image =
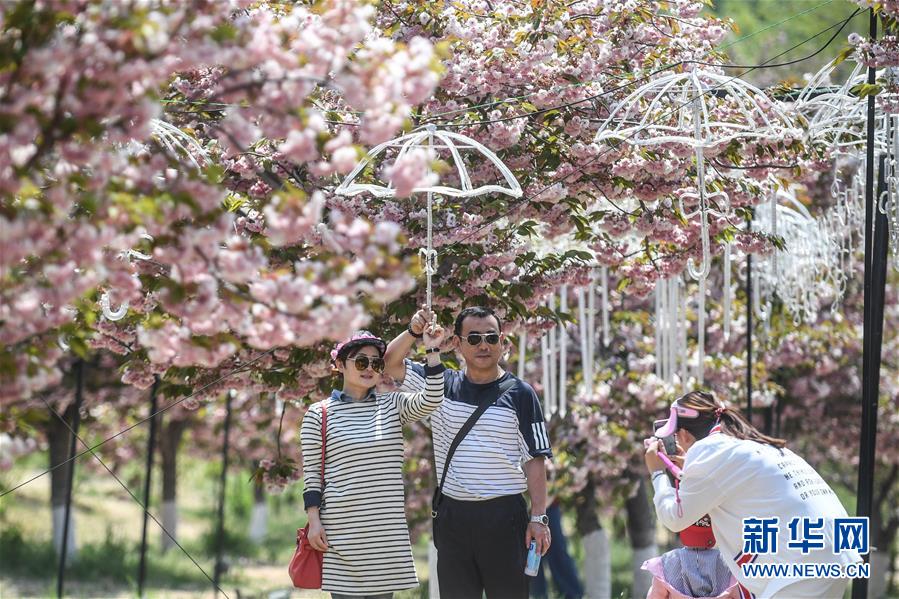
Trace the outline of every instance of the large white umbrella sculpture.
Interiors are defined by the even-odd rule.
[[[853,93],[853,89],[867,82],[863,65],[857,63],[848,79],[840,87],[822,94],[815,91],[829,81],[837,64],[835,60],[825,66],[811,78],[797,99],[796,107],[809,121],[808,136],[812,142],[826,142],[830,144],[834,162],[834,179],[831,190],[838,204],[843,204],[846,222],[860,223],[863,219],[864,207],[856,193],[854,199],[848,196],[849,190],[843,181],[839,166],[841,160],[847,157],[856,161],[856,173],[865,171],[864,145],[866,141],[867,105],[863,99]],[[874,143],[876,153],[886,155],[884,179],[887,186],[876,202],[879,211],[887,216],[890,249],[894,256],[899,256],[899,116],[878,109],[879,113],[876,118]],[[899,71],[893,68],[879,70],[876,77],[890,86],[899,79]],[[895,101],[895,98],[880,97],[882,101]],[[893,260],[894,268],[899,271],[899,261]]]
[[[754,306],[755,313],[768,322],[772,298],[776,294],[797,325],[801,320],[812,321],[817,317],[819,307],[825,300],[838,298],[845,287],[847,274],[843,266],[843,233],[834,230],[831,210],[820,218],[815,218],[790,190],[776,190],[766,205],[760,207],[753,222],[753,229],[783,239],[783,249],[776,249],[753,264]]]
[[[460,182],[459,188],[442,185],[432,185],[414,188],[412,194],[426,193],[427,203],[427,230],[426,247],[420,249],[426,277],[426,305],[430,310],[432,303],[432,278],[437,270],[437,253],[433,246],[433,207],[435,195],[466,198],[498,193],[516,198],[522,195],[521,187],[510,169],[488,148],[471,138],[454,132],[439,130],[433,125],[428,125],[413,132],[383,143],[371,149],[335,190],[336,194],[349,197],[365,193],[381,198],[396,197],[396,191],[391,184],[356,182],[360,175],[380,155],[389,149],[396,149],[395,160],[399,161],[409,152],[416,149],[423,149],[427,151],[444,150],[448,152]],[[505,185],[489,184],[474,187],[463,154],[474,154],[492,164],[500,173]]]
[[[658,147],[677,143],[692,148],[695,156],[697,209],[682,216],[689,219],[699,215],[702,252],[701,262],[698,267],[691,258],[686,268],[691,277],[699,281],[699,292],[696,377],[701,383],[703,377],[706,279],[712,266],[708,219],[710,214],[723,214],[731,211],[727,193],[709,190],[706,179],[704,151],[737,140],[762,140],[787,135],[798,137],[799,133],[792,121],[762,90],[740,79],[698,68],[687,72],[666,74],[643,85],[612,108],[596,135],[596,142],[615,143],[619,142],[642,147]],[[684,299],[683,282],[661,281],[657,289],[657,362],[669,380],[673,380],[673,373],[680,370],[681,384],[685,385],[686,368],[671,362],[685,361],[686,310],[680,306]],[[729,305],[729,272],[726,273],[725,303]],[[716,195],[718,207],[713,209],[710,202]],[[729,268],[729,252],[725,251],[725,266]],[[679,198],[679,209],[684,213],[683,198]]]
[[[887,154],[885,179],[886,187],[877,202],[877,209],[887,217],[889,236],[889,245],[893,258],[893,268],[899,273],[899,115],[885,115],[885,137],[889,142]]]
[[[200,170],[204,164],[208,163],[208,155],[206,151],[198,141],[178,127],[159,118],[152,118],[150,122],[151,137],[160,145],[171,158],[181,161],[186,159],[195,169]],[[100,305],[103,316],[109,321],[118,321],[126,316],[129,306],[129,301],[124,301],[116,308],[112,307],[109,293],[105,291],[100,296]],[[120,258],[130,262],[132,258],[140,260],[150,260],[152,256],[130,249],[121,254]],[[134,142],[129,146],[136,151],[143,149],[143,145]],[[140,236],[153,242],[152,236],[145,233]]]
[[[865,104],[850,92],[854,87],[866,82],[865,68],[857,62],[844,84],[837,86],[832,85],[832,77],[837,64],[835,60],[823,67],[810,78],[795,100],[793,109],[807,120],[806,138],[810,140],[835,139],[838,145],[847,144],[852,147],[864,142]]]

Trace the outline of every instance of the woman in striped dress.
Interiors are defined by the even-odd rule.
[[[332,598],[351,597],[389,599],[394,592],[418,586],[404,508],[403,461],[403,425],[426,417],[440,406],[444,395],[444,379],[439,347],[444,338],[443,328],[433,325],[424,332],[428,363],[425,393],[379,393],[375,391],[384,369],[385,342],[366,331],[361,331],[332,351],[332,357],[344,380],[343,390],[333,390],[331,397],[310,406],[300,427],[304,477],[304,502],[309,522],[309,540],[313,547],[324,552],[322,589],[331,592]],[[321,488],[322,410],[324,405],[326,426],[324,476],[325,486]]]

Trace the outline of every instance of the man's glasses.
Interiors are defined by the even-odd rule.
[[[467,343],[472,346],[477,346],[481,344],[482,340],[484,340],[490,345],[496,345],[499,341],[501,336],[497,333],[488,333],[484,334],[480,333],[471,333],[466,336]]]
[[[376,357],[370,357],[363,355],[358,355],[353,360],[356,368],[359,372],[363,372],[371,366],[372,370],[378,373],[383,373],[385,366],[384,358]]]

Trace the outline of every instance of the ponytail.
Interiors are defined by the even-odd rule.
[[[760,443],[767,444],[779,449],[786,447],[786,440],[765,435],[748,422],[739,411],[729,408],[724,408],[721,412],[719,418],[722,432],[739,439],[752,440]]]
[[[678,405],[698,411],[700,415],[695,419],[684,419],[678,421],[679,428],[685,429],[698,439],[706,437],[717,422],[720,426],[721,432],[741,440],[749,440],[769,445],[779,449],[786,447],[786,440],[769,436],[762,433],[746,420],[740,412],[731,408],[720,405],[711,393],[699,391],[691,391],[676,401]]]

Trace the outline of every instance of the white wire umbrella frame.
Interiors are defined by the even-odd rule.
[[[655,146],[672,143],[678,143],[701,148],[712,147],[738,139],[765,139],[780,130],[784,131],[797,129],[792,120],[760,89],[736,77],[723,75],[702,69],[695,69],[688,72],[663,75],[638,88],[615,106],[597,132],[596,142],[616,139],[638,146]],[[709,99],[720,95],[735,98],[733,106],[741,119],[732,121],[713,120]],[[672,111],[676,125],[651,122],[658,110],[670,109],[672,103],[675,107]],[[632,116],[641,112],[645,115],[634,124],[629,125]],[[694,122],[691,134],[686,133],[690,120]],[[625,126],[612,127],[617,122]],[[769,111],[775,118],[769,117]]]
[[[886,216],[888,224],[888,242],[890,250],[893,255],[893,268],[899,273],[899,115],[892,115],[886,114],[883,118],[884,137],[888,148],[886,155],[884,179],[886,184],[884,190],[876,200],[876,209]]]
[[[708,207],[710,195],[706,185],[704,150],[720,146],[735,140],[764,140],[780,135],[800,136],[794,122],[762,90],[740,79],[701,69],[695,69],[687,72],[667,74],[654,79],[635,90],[613,108],[595,136],[595,142],[621,142],[640,147],[656,147],[671,144],[683,144],[693,149],[696,163],[698,210],[684,217],[700,216],[702,255],[701,264],[697,267],[691,258],[687,265],[688,271],[693,279],[705,279],[710,271],[711,263],[708,215],[721,213]],[[734,99],[729,106],[734,115],[730,120],[715,120],[710,100],[721,95]],[[668,110],[672,118],[663,124],[653,121],[662,110]],[[727,211],[730,205],[726,194],[716,191]],[[635,120],[633,116],[643,113],[642,117]]]
[[[798,139],[803,137],[790,117],[760,89],[740,79],[699,68],[685,72],[664,74],[641,86],[612,108],[594,138],[597,143],[619,142],[638,147],[662,147],[676,143],[693,149],[696,172],[695,192],[682,193],[677,202],[678,210],[685,212],[683,199],[697,199],[698,208],[683,217],[700,217],[701,260],[698,266],[691,257],[687,263],[687,270],[690,276],[699,282],[696,378],[702,382],[704,366],[706,280],[711,270],[711,244],[708,215],[722,215],[731,209],[727,193],[709,189],[707,184],[705,151],[726,145],[735,140],[755,141],[791,137]],[[677,359],[685,347],[686,310],[680,307],[686,297],[678,276],[659,283],[656,289],[656,358],[660,377],[672,382],[676,371],[680,371],[681,384],[685,384],[686,371],[685,362]],[[728,246],[725,250],[725,282],[729,285],[730,252]],[[729,314],[729,289],[725,289],[726,310]],[[718,197],[717,210],[710,207],[710,199]],[[671,117],[658,123],[659,113]]]
[[[493,151],[475,140],[462,134],[437,129],[435,125],[428,125],[420,129],[378,145],[371,149],[333,192],[338,195],[349,197],[367,193],[379,198],[396,197],[396,191],[388,181],[386,185],[356,182],[367,166],[374,164],[377,157],[389,149],[397,149],[395,160],[399,161],[413,149],[440,150],[448,151],[459,178],[460,188],[443,185],[431,185],[412,188],[412,194],[427,194],[427,230],[426,247],[420,249],[426,277],[426,305],[430,310],[432,303],[432,279],[437,271],[437,253],[433,246],[433,207],[434,195],[462,198],[469,198],[495,193],[503,194],[515,198],[521,197],[523,192],[519,183],[512,172]],[[488,184],[474,187],[462,155],[462,151],[473,151],[493,165],[499,172],[506,185]]]
[[[754,269],[754,310],[760,318],[767,319],[771,310],[771,298],[775,295],[779,297],[796,324],[804,320],[811,323],[816,318],[819,307],[826,298],[837,299],[841,296],[848,274],[843,268],[843,240],[830,224],[829,213],[820,218],[815,218],[790,190],[778,189],[770,195],[769,202],[757,209],[752,229],[784,239],[784,247],[760,258]],[[761,305],[763,296],[767,296],[766,307]]]
[[[199,170],[209,162],[209,155],[199,141],[178,127],[160,118],[154,118],[150,120],[150,136],[175,160],[189,162],[195,169]],[[104,291],[100,298],[100,306],[102,314],[107,320],[115,322],[121,320],[128,314],[129,303],[126,299],[117,308],[113,308],[108,291]],[[120,258],[130,262],[133,257],[139,260],[149,260],[152,256],[130,249],[121,254]],[[141,237],[153,241],[152,237],[143,233]],[[132,142],[132,146],[143,147]],[[135,273],[131,276],[137,277]]]
[[[813,91],[824,82],[829,81],[837,63],[833,60],[815,74],[797,98],[797,109],[805,114],[809,122],[808,139],[813,142],[828,141],[831,145],[834,161],[834,180],[830,190],[837,203],[845,203],[846,221],[858,220],[859,216],[850,214],[855,204],[849,202],[849,190],[839,175],[838,161],[841,156],[859,157],[866,142],[867,106],[862,98],[852,93],[854,87],[867,82],[864,65],[857,64],[848,78],[838,90],[816,96]],[[876,209],[887,216],[889,248],[894,256],[899,256],[899,117],[882,111],[876,118],[875,135],[873,141],[876,153],[886,155],[884,179],[886,183],[885,189],[876,200]],[[899,81],[899,70],[891,67],[878,71],[877,80],[886,83],[888,87]],[[894,269],[899,271],[899,261],[893,260]]]

